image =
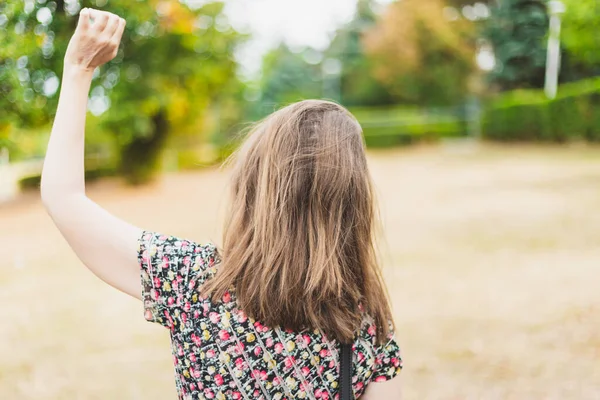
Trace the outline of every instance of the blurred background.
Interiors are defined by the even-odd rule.
[[[113,213],[145,228],[219,244],[228,170],[215,168],[235,149],[246,126],[288,103],[308,98],[328,98],[347,106],[361,122],[382,212],[384,270],[394,306],[398,340],[404,350],[406,399],[600,399],[600,92],[600,3],[596,0],[326,0],[94,0],[2,0],[0,8],[0,399],[175,399],[175,392],[167,331],[144,322],[140,303],[104,286],[81,266],[42,209],[38,191],[41,167],[60,88],[63,56],[82,6],[115,12],[128,22],[117,58],[96,71],[89,99],[86,144],[88,194]]]

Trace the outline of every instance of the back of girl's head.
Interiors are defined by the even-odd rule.
[[[378,339],[382,340],[388,329],[390,311],[378,268],[373,239],[375,216],[371,179],[368,170],[361,127],[353,116],[341,106],[331,102],[311,100],[290,105],[272,114],[253,129],[235,157],[232,180],[232,203],[225,229],[221,264],[218,274],[205,285],[204,290],[218,300],[229,288],[234,288],[239,305],[247,314],[265,324],[298,330],[316,328],[341,341],[350,341],[362,321],[362,309],[379,325]]]

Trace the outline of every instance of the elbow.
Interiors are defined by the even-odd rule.
[[[70,191],[59,185],[49,184],[42,179],[40,190],[41,200],[47,212],[52,215],[63,211],[60,210],[68,210],[71,206],[72,200],[80,197],[84,197],[84,193],[80,195],[76,192]]]

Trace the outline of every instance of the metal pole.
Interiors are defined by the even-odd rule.
[[[561,1],[553,0],[548,3],[550,18],[549,34],[546,65],[545,86],[545,93],[548,98],[553,99],[556,97],[558,84],[558,79],[560,68],[560,36],[561,22],[560,15],[565,12],[565,6]]]

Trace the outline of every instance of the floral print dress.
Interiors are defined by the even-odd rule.
[[[297,332],[266,326],[250,318],[237,306],[234,292],[226,293],[218,304],[200,295],[197,289],[208,279],[215,275],[219,257],[215,245],[201,245],[187,240],[145,231],[139,239],[138,259],[140,263],[145,317],[149,321],[163,325],[169,329],[175,370],[176,388],[180,399],[337,399],[339,367],[338,358],[339,344],[315,330]],[[375,324],[366,319],[353,345],[353,390],[356,397],[360,396],[370,382],[388,380],[398,374],[402,366],[399,348],[392,334],[383,346],[375,343]]]

